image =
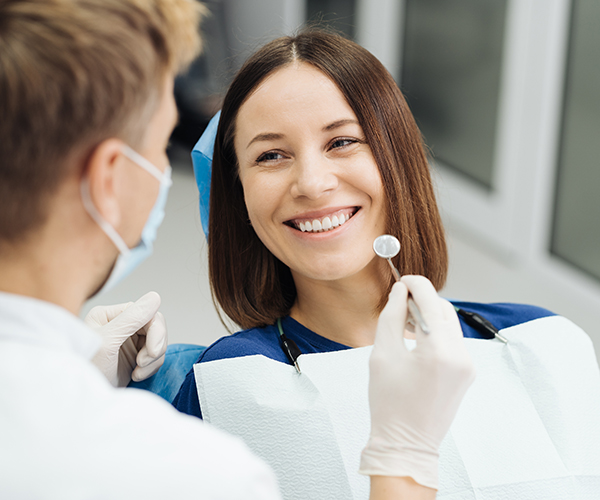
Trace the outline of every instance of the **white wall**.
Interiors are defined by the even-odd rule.
[[[574,285],[564,286],[557,285],[557,281],[528,262],[513,261],[504,259],[488,247],[482,245],[480,240],[450,223],[446,222],[450,257],[450,270],[447,283],[442,292],[444,297],[479,302],[508,302],[525,303],[540,306],[567,317],[588,333],[594,343],[597,357],[600,360],[600,308],[593,294],[585,295],[580,299],[575,299],[570,289]]]
[[[305,12],[305,0],[263,0],[259,1],[239,0],[224,0],[226,10],[227,20],[230,25],[230,44],[232,55],[235,59],[234,67],[239,68],[246,58],[262,45],[274,38],[291,33],[304,22]]]

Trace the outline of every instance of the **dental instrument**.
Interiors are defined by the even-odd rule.
[[[378,237],[374,240],[373,247],[376,254],[381,258],[386,259],[392,270],[396,281],[400,281],[401,276],[398,270],[394,265],[390,259],[394,257],[399,253],[401,245],[398,239],[391,235],[386,234]],[[409,319],[410,322],[416,322],[424,333],[428,334],[430,330],[423,318],[418,308],[411,295],[409,293],[408,300],[408,306],[409,312],[412,317],[412,321]]]
[[[294,366],[299,375],[301,371],[297,361],[298,358],[302,353],[295,342],[291,339],[285,336],[281,322],[281,318],[277,318],[277,325],[278,329],[283,350],[286,355],[291,362]]]
[[[499,330],[491,323],[480,315],[476,313],[464,310],[454,305],[454,307],[458,315],[462,317],[467,324],[481,333],[489,335],[489,334],[506,344],[509,342],[506,338],[499,334]]]

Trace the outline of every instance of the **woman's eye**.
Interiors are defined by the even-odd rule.
[[[257,162],[258,163],[272,161],[278,160],[284,157],[280,154],[281,153],[270,151],[272,152],[268,152],[264,153],[258,157]]]
[[[331,149],[342,148],[351,144],[359,142],[357,141],[359,140],[348,138],[339,138],[341,139],[336,139],[331,145]]]

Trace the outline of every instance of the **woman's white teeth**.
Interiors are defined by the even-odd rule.
[[[343,225],[351,216],[350,214],[340,214],[339,216],[335,215],[331,217],[327,216],[320,220],[316,219],[311,222],[309,221],[299,223],[299,227],[302,232],[323,232],[328,231],[339,226]]]

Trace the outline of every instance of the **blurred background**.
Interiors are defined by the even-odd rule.
[[[212,0],[204,2],[212,12],[201,27],[205,37],[205,51],[175,86],[181,120],[172,137],[171,157],[174,181],[154,255],[113,291],[90,302],[84,312],[94,305],[134,300],[151,289],[161,293],[171,341],[207,345],[226,333],[211,301],[206,269],[207,251],[198,211],[198,197],[189,154],[211,116],[217,111],[229,81],[248,55],[271,38],[290,33],[308,21],[331,25],[373,52],[383,62],[401,87],[422,131],[431,155],[432,171],[449,240],[450,274],[442,296],[482,302],[521,302],[539,305],[570,318],[589,334],[600,354],[600,165],[596,148],[600,140],[600,2],[596,0]]]

